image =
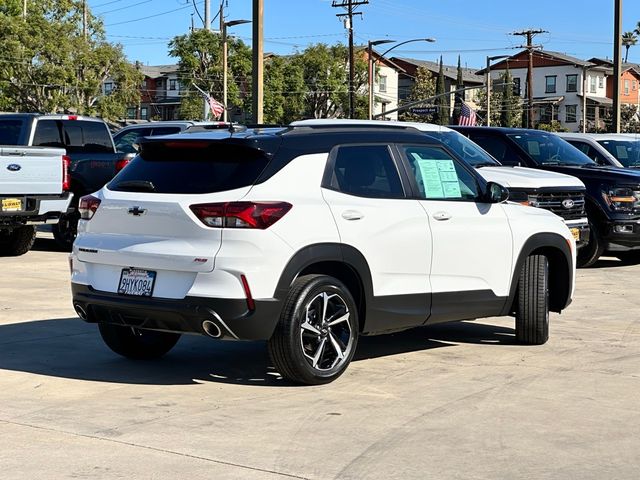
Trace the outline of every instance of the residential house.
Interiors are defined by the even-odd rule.
[[[637,114],[640,112],[640,64],[623,63],[622,68],[622,72],[620,88],[620,100],[621,104],[634,106]],[[610,68],[610,75],[607,80],[607,97],[613,100],[613,89],[614,85],[613,78],[613,62],[607,59],[591,58],[590,62]]]
[[[541,50],[533,50],[532,55],[533,70],[532,74],[534,127],[541,123],[548,124],[555,120],[570,131],[581,131],[583,120],[583,104],[586,105],[585,116],[587,128],[605,128],[605,121],[612,107],[612,100],[607,95],[607,77],[611,71],[609,67],[580,59],[557,52]],[[517,91],[523,99],[526,112],[528,99],[527,86],[527,75],[529,60],[529,50],[524,50],[491,66],[490,71],[492,85],[499,84],[503,75],[508,67]],[[480,75],[486,75],[486,69],[476,72]]]
[[[398,57],[392,57],[392,61],[402,69],[399,73],[399,89],[398,96],[400,104],[405,103],[410,95],[416,78],[418,68],[423,67],[430,71],[436,79],[438,75],[440,66],[438,62]],[[463,98],[465,102],[469,103],[472,108],[477,109],[474,99],[479,89],[484,88],[484,82],[482,77],[476,75],[476,69],[471,69],[462,67],[462,71],[463,87],[477,87],[463,91]],[[454,93],[457,88],[457,82],[458,70],[457,66],[447,65],[443,65],[443,71],[445,79],[445,91],[452,92],[450,100],[451,112],[453,112],[454,102]]]
[[[403,68],[387,58],[381,56],[373,49],[372,54],[374,77],[373,89],[374,95],[374,103],[373,114],[374,118],[388,120],[398,120],[398,112],[393,110],[398,109],[399,87],[399,75],[404,72]],[[386,114],[387,111],[392,111],[392,113]]]

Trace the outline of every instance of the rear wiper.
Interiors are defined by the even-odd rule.
[[[154,184],[150,181],[140,180],[132,180],[128,181],[123,181],[119,183],[115,186],[114,190],[121,191],[126,191],[155,192],[155,188]]]

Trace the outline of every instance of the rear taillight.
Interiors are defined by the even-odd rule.
[[[284,202],[230,202],[226,203],[199,204],[190,206],[190,208],[202,223],[210,227],[225,228],[241,228],[264,229],[268,228],[280,219],[292,208],[291,204]]]
[[[115,166],[115,173],[119,172],[127,166],[130,162],[130,158],[125,157],[116,161]]]
[[[71,187],[71,184],[69,172],[71,161],[70,157],[66,155],[62,155],[62,185],[63,191],[70,191]]]
[[[78,210],[80,214],[80,218],[84,220],[89,220],[93,217],[101,202],[100,199],[92,195],[82,196],[79,202]]]

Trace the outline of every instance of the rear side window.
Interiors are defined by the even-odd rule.
[[[205,194],[231,190],[253,185],[269,162],[269,158],[261,151],[243,146],[212,142],[154,142],[145,144],[140,154],[107,185],[110,190],[174,194]]]
[[[490,154],[501,163],[507,165],[518,165],[520,162],[519,156],[509,144],[507,141],[498,137],[490,136],[474,135],[470,139],[477,144]]]
[[[21,120],[12,120],[0,120],[0,145],[19,145],[21,134],[23,128],[24,122]]]
[[[374,198],[404,198],[404,193],[396,166],[386,145],[354,145],[338,147],[336,151],[331,183],[331,187],[344,193],[358,196]]]
[[[121,152],[128,153],[136,153],[138,149],[134,147],[134,144],[137,144],[140,138],[146,136],[151,135],[151,128],[145,128],[143,129],[135,129],[128,131],[122,133],[115,136],[114,139],[116,150]]]
[[[45,146],[66,148],[69,153],[101,152],[106,153],[113,151],[110,134],[105,124],[95,121],[67,120],[39,120],[37,124],[34,136],[33,146]]]

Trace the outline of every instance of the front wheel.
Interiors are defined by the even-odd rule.
[[[273,335],[268,344],[270,358],[282,376],[294,382],[304,384],[322,384],[331,382],[340,376],[346,369],[354,355],[358,337],[358,314],[355,302],[351,294],[344,284],[333,277],[322,275],[307,275],[297,279],[293,284],[287,297],[279,322]]]
[[[526,258],[520,274],[518,289],[518,299],[516,313],[516,338],[518,342],[529,345],[540,345],[546,343],[549,337],[549,298],[548,279],[549,273],[547,256],[542,255],[531,255]]]
[[[140,329],[124,326],[106,323],[98,323],[99,331],[106,345],[113,351],[118,354],[131,359],[144,360],[153,359],[161,357],[167,353],[173,348],[180,338],[180,334],[174,333]]]
[[[590,231],[589,242],[578,250],[577,257],[577,267],[588,267],[594,264],[604,252],[604,244],[599,231],[592,223],[589,223]]]

